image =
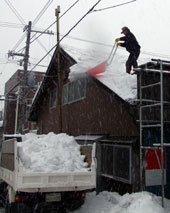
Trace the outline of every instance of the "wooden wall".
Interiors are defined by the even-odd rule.
[[[129,112],[129,105],[127,104],[120,98],[100,83],[88,77],[87,81],[86,98],[82,100],[69,104],[64,105],[62,109],[63,127],[63,131],[71,135],[75,136],[83,134],[109,134],[115,136],[121,136],[125,137],[138,135],[138,130],[135,121],[133,117]],[[38,110],[37,112],[39,133],[47,133],[51,131],[58,133],[58,107],[49,109],[49,90],[47,94],[42,97],[38,104]]]

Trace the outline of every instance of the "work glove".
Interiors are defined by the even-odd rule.
[[[121,46],[121,43],[116,43],[117,48],[119,46]]]
[[[120,38],[116,38],[115,41],[116,42],[120,41]]]

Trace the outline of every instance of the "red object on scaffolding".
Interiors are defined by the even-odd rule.
[[[161,150],[154,150],[148,149],[146,152],[146,170],[161,169],[160,167],[161,163]],[[166,159],[165,148],[163,152],[164,158],[164,168],[166,168]],[[156,155],[157,152],[157,157]],[[159,164],[160,161],[160,166]],[[158,160],[157,158],[158,156]],[[159,163],[158,161],[159,159]]]
[[[88,70],[87,73],[92,76],[97,76],[95,75],[100,74],[106,71],[107,63],[107,61],[105,61],[95,67]]]

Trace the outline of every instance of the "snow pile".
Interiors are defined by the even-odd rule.
[[[170,201],[166,199],[165,200],[165,208],[163,209],[161,205],[161,197],[159,197],[151,193],[147,192],[143,192],[128,194],[128,193],[122,196],[115,192],[107,192],[105,191],[96,196],[94,192],[87,195],[85,203],[79,210],[75,211],[77,213],[106,213],[104,212],[111,213],[169,213],[170,211]]]
[[[31,133],[27,134],[23,137],[23,142],[17,143],[18,149],[18,156],[23,166],[25,172],[73,172],[86,171],[88,170],[87,165],[84,161],[84,156],[80,154],[80,147],[75,140],[73,136],[69,136],[65,133],[57,134],[51,132],[50,134],[44,135],[39,136],[35,134]]]

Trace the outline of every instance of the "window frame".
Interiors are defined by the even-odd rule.
[[[112,161],[113,165],[113,169],[112,174],[113,175],[107,174],[105,172],[101,171],[101,175],[104,177],[105,177],[119,181],[130,184],[132,183],[132,147],[128,145],[124,145],[108,144],[101,144],[101,146],[105,146],[105,147],[107,146],[112,147],[113,153],[113,160],[112,158],[113,162]],[[115,148],[127,148],[129,151],[129,177],[128,179],[117,176],[116,176],[115,172],[116,166],[115,167],[116,163],[114,159],[115,157],[114,153],[115,155]],[[101,164],[102,165],[103,165],[102,161]],[[104,154],[103,152],[102,155]],[[102,151],[102,148],[101,149]]]
[[[55,88],[50,91],[50,96],[49,107],[50,109],[55,108],[56,108],[57,104],[57,88]],[[54,105],[52,105],[52,95],[54,91],[55,93],[55,98]],[[54,97],[54,96],[53,95],[53,97]]]
[[[62,94],[62,105],[64,105],[68,104],[68,83],[63,85]]]
[[[68,83],[63,86],[63,94],[62,103],[63,105],[75,103],[74,102],[80,101],[86,98],[86,88],[87,82],[86,78],[81,78],[79,79]],[[79,84],[79,81],[84,81],[83,84],[84,82],[83,91],[83,95],[78,95],[80,96],[79,98],[75,98],[74,91],[79,89],[79,86],[75,86]],[[72,96],[72,98],[68,98],[70,97],[70,89],[74,90],[72,92],[74,93],[71,93]],[[65,89],[66,91],[66,95],[65,95],[64,91]],[[64,98],[64,96],[65,97],[66,96],[65,100]],[[81,94],[80,91],[79,94]]]

